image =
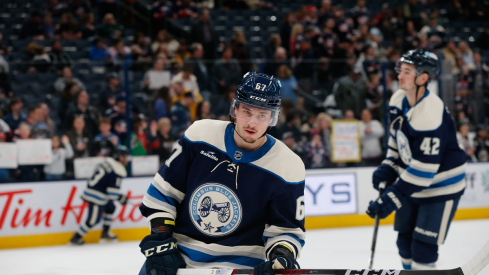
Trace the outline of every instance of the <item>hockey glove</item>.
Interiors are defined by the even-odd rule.
[[[375,201],[370,201],[368,208],[366,212],[371,218],[375,218],[376,212],[381,219],[385,218],[394,211],[400,209],[406,201],[406,199],[400,191],[394,186],[387,186],[384,193]]]
[[[391,185],[395,182],[398,177],[398,173],[390,166],[386,164],[381,164],[374,172],[372,178],[373,185],[376,190],[379,190],[379,183],[385,181],[387,185]]]
[[[123,205],[127,204],[128,200],[128,197],[125,195],[121,194],[120,196],[119,194],[119,200],[118,198],[119,203],[121,203]]]
[[[141,251],[147,258],[145,263],[146,267],[146,275],[176,275],[179,268],[185,268],[186,264],[182,256],[177,247],[177,240],[172,235],[172,229],[169,227],[163,226],[159,226],[152,229],[153,234],[147,236],[141,241],[140,245]]]
[[[254,268],[254,275],[274,275],[274,270],[279,269],[301,269],[298,263],[295,259],[293,254],[289,249],[283,245],[279,245],[274,248],[270,254],[270,260],[259,264]]]

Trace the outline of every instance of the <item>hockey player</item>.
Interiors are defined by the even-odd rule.
[[[373,174],[373,185],[378,190],[380,182],[385,182],[387,186],[384,193],[375,201],[369,204],[367,214],[374,218],[376,213],[382,218],[387,217],[391,212],[396,211],[394,229],[398,232],[397,245],[404,269],[426,270],[435,269],[435,264],[438,258],[438,246],[444,242],[460,198],[464,191],[466,184],[464,179],[465,175],[466,159],[464,152],[457,143],[454,122],[441,99],[436,95],[427,90],[427,83],[438,75],[439,67],[438,58],[434,53],[420,49],[405,52],[398,61],[396,66],[400,89],[392,97],[389,104],[391,125],[386,158]]]
[[[129,152],[126,146],[118,145],[111,158],[107,157],[105,161],[97,165],[92,176],[88,181],[87,187],[82,195],[82,199],[88,203],[88,215],[86,220],[74,234],[70,241],[70,244],[80,245],[84,244],[82,237],[101,220],[103,214],[103,228],[101,237],[101,241],[113,241],[118,239],[109,229],[111,224],[113,214],[115,210],[114,200],[118,201],[123,205],[127,203],[127,196],[119,193],[122,179],[128,175],[125,168],[129,160]]]
[[[143,199],[140,209],[143,215],[147,217],[151,231],[140,243],[141,252],[148,258],[139,274],[158,275],[175,275],[178,268],[255,268],[255,274],[273,274],[273,269],[292,269],[300,267],[296,261],[304,244],[305,233],[304,224],[304,203],[305,169],[302,160],[280,141],[266,134],[268,128],[276,125],[281,102],[280,83],[274,76],[253,72],[245,74],[233,100],[230,110],[231,123],[222,121],[210,120],[198,120],[186,130],[170,157],[159,170]]]

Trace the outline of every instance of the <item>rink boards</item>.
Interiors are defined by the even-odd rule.
[[[85,219],[87,212],[86,206],[80,198],[86,184],[84,180],[30,183],[16,183],[0,184],[0,248],[14,248],[66,244],[74,231],[78,229],[78,224]],[[374,221],[364,214],[369,201],[377,197],[377,191],[372,188],[371,179],[374,167],[359,168],[308,170],[306,176],[305,203],[306,219],[306,229],[372,225]],[[129,196],[129,203],[124,206],[117,205],[112,228],[121,240],[139,240],[149,233],[146,221],[140,214],[138,206],[149,185],[152,181],[152,177],[134,177],[123,180],[121,190]],[[459,206],[455,219],[470,219],[489,218],[489,164],[468,164],[466,177],[467,187]],[[98,242],[101,227],[100,223],[94,230],[88,233],[85,239],[88,242]],[[390,225],[393,221],[393,214],[380,223]]]

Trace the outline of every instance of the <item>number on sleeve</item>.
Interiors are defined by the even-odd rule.
[[[182,152],[182,147],[181,145],[177,143],[175,146],[175,148],[173,154],[165,161],[165,165],[169,167],[170,167],[171,162]]]
[[[93,186],[97,184],[101,178],[105,175],[105,169],[104,169],[100,166],[99,166],[96,171],[95,173],[89,181],[88,184],[89,186]]]
[[[305,216],[305,211],[304,196],[299,196],[301,197],[297,198],[296,205],[296,219],[299,220],[303,220]]]
[[[426,156],[427,155],[438,155],[439,153],[440,139],[436,137],[432,138],[428,137],[425,137],[422,142],[420,148]]]

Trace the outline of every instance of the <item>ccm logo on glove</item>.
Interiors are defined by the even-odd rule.
[[[152,256],[155,252],[153,252],[156,247],[156,252],[157,254],[163,252],[176,248],[177,248],[177,243],[175,242],[170,242],[172,243],[167,243],[148,249],[144,251],[145,256],[148,257]]]

